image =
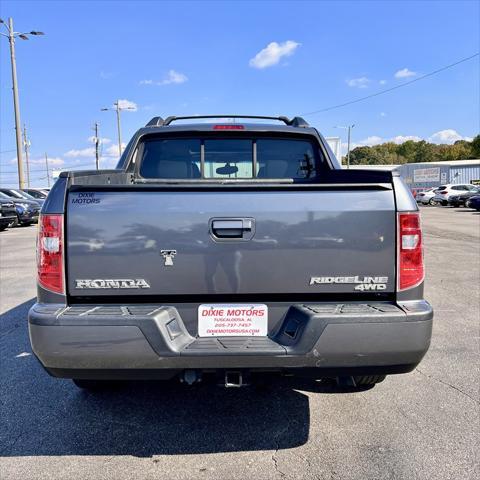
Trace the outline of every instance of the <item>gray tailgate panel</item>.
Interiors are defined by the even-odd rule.
[[[392,190],[351,190],[337,191],[259,191],[255,192],[207,191],[198,192],[134,191],[91,192],[91,196],[78,192],[70,193],[67,203],[67,265],[69,294],[95,296],[233,294],[256,294],[354,292],[354,284],[332,284],[310,285],[310,277],[329,276],[388,276],[387,293],[395,290],[395,208]],[[216,242],[210,236],[209,223],[212,218],[254,218],[256,231],[250,240]],[[103,289],[75,288],[77,279],[144,279],[151,287],[144,289]],[[171,266],[166,266],[160,250],[177,250]]]

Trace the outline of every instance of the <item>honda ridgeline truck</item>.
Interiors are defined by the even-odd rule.
[[[154,118],[133,136],[114,170],[62,172],[42,207],[38,238],[38,300],[29,313],[29,329],[33,352],[52,376],[73,379],[77,385],[86,389],[108,384],[110,380],[178,378],[190,384],[211,373],[219,375],[226,386],[240,386],[257,373],[269,372],[335,379],[352,386],[379,383],[386,375],[410,372],[421,360],[430,344],[433,310],[423,297],[424,269],[420,214],[409,190],[395,171],[343,170],[322,135],[299,117],[234,117],[228,123],[222,116]]]

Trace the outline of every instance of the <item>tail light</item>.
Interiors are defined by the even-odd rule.
[[[446,194],[449,192],[445,190],[446,191],[439,191],[438,194],[442,194],[440,195]]]
[[[37,245],[37,262],[38,282],[44,288],[57,293],[64,294],[63,255],[63,215],[50,215],[40,215]]]
[[[398,267],[397,271],[398,281],[398,291],[405,290],[419,285],[424,279],[425,272],[424,268],[423,251],[423,243],[419,212],[411,212],[407,213],[398,213]]]

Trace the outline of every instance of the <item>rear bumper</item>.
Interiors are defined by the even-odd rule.
[[[52,304],[34,304],[29,313],[29,330],[33,351],[44,367],[55,376],[78,378],[167,378],[185,369],[212,370],[236,369],[293,371],[314,369],[320,375],[375,373],[399,373],[412,370],[422,359],[430,344],[433,313],[431,306],[424,300],[395,305],[390,303],[296,304],[289,307],[280,326],[268,337],[242,337],[196,338],[189,334],[176,308],[168,306],[149,305],[121,306],[84,306],[68,307]]]
[[[34,223],[38,222],[39,215],[39,211],[33,212],[27,211],[21,214],[18,214],[18,218],[20,223],[25,224],[30,223]]]

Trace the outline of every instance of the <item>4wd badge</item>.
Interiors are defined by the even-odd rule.
[[[385,290],[388,282],[388,276],[360,276],[341,276],[335,277],[331,276],[317,277],[311,277],[309,285],[336,284],[350,284],[355,285],[354,289],[362,291],[372,291]]]

